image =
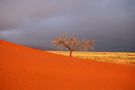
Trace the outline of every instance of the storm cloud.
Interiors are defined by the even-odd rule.
[[[74,35],[80,38],[92,39],[95,40],[96,44],[95,49],[97,51],[135,51],[135,44],[134,40],[135,36],[135,0],[0,0],[0,39],[5,40],[24,45],[40,49],[51,49],[52,47],[50,43],[53,38],[62,33],[66,33],[69,35]]]

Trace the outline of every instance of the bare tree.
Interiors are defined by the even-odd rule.
[[[69,37],[66,36],[66,34],[62,35],[61,35],[53,39],[55,40],[51,41],[53,42],[51,43],[57,47],[64,48],[70,51],[70,54],[68,55],[72,56],[72,52],[76,50],[87,50],[91,49],[94,45],[95,44],[94,41],[90,40],[80,40],[77,38],[73,36]]]

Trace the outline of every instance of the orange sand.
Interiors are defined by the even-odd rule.
[[[135,90],[135,67],[133,66],[120,65],[116,64],[103,63],[94,61],[77,59],[75,58],[63,56],[37,50],[36,50],[22,46],[17,45],[4,41],[1,40],[0,43],[0,90]]]

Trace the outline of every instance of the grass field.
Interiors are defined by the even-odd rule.
[[[101,62],[118,63],[123,64],[134,64],[135,66],[135,53],[125,52],[86,52],[74,51],[72,55],[74,57],[81,58],[89,60],[95,60]],[[56,54],[66,55],[64,56],[69,56],[69,52],[67,51],[48,51]]]

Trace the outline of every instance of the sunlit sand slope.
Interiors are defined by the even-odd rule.
[[[0,90],[135,90],[135,67],[133,66],[122,65],[114,64],[104,63],[93,61],[77,59],[75,58],[58,55],[33,49],[18,45],[14,44],[4,41],[0,41]]]

